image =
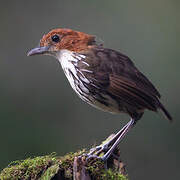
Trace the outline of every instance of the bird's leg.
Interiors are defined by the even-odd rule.
[[[129,131],[133,126],[135,123],[134,119],[132,119],[126,124],[128,125],[126,125],[121,129],[123,130],[121,130],[117,133],[118,135],[118,139],[117,137],[115,142],[113,141],[114,142],[110,148],[104,155],[101,159],[104,161],[105,161],[109,158],[112,153],[113,155],[113,153],[115,149],[123,138]]]
[[[109,156],[113,153],[114,150],[125,135],[133,125],[134,124],[134,120],[133,119],[127,123],[118,133],[109,140],[101,145],[94,148],[90,150],[90,153],[86,156],[90,157],[97,156],[101,153],[104,152],[106,152],[104,156],[102,158],[103,160],[107,160]]]
[[[104,151],[107,151],[108,150],[110,145],[114,143],[122,132],[126,127],[128,124],[126,124],[117,134],[112,137],[108,138],[105,142],[102,142],[102,144],[98,146],[96,146],[96,147],[91,149],[89,154],[87,155],[89,156],[95,154],[93,155],[97,155]]]

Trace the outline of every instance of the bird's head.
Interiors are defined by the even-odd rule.
[[[48,55],[57,56],[57,52],[58,53],[62,50],[68,50],[74,52],[80,52],[85,50],[89,48],[87,47],[94,45],[95,43],[95,37],[82,32],[74,31],[70,29],[54,29],[47,34],[43,36],[38,47],[35,48],[28,52],[28,56],[36,55],[41,54]]]

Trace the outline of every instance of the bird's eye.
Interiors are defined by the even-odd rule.
[[[53,35],[51,38],[53,42],[58,43],[60,41],[60,37],[57,35]]]

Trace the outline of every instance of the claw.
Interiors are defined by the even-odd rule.
[[[100,155],[100,154],[105,152],[108,151],[109,147],[108,149],[109,143],[106,144],[105,144],[98,146],[94,147],[96,148],[91,149],[89,153],[88,152],[88,156],[95,155],[97,156]]]
[[[90,160],[91,159],[98,159],[102,160],[102,158],[96,155],[87,155],[86,161]]]

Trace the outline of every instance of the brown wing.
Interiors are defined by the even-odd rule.
[[[159,101],[160,95],[159,93],[151,82],[137,69],[132,61],[126,56],[116,51],[107,49],[105,52],[110,54],[109,59],[110,66],[111,68],[111,73],[109,70],[109,86],[107,89],[110,93],[119,98],[125,102],[129,105],[138,109],[148,109],[156,112],[159,105]]]
[[[158,101],[156,97],[152,95],[147,93],[144,89],[139,87],[132,81],[122,76],[111,74],[110,75],[110,82],[109,86],[107,90],[116,97],[119,98],[124,101],[129,105],[137,108],[138,109],[148,109],[154,111],[156,111],[157,107],[157,103],[156,102]]]
[[[113,76],[113,77],[118,79],[118,77],[119,75],[119,79],[125,80],[126,82],[135,84],[134,85],[134,88],[140,89],[146,92],[152,96],[156,96],[156,97],[160,98],[160,94],[151,82],[137,69],[132,61],[126,56],[116,51],[110,50],[110,54],[113,54],[113,57],[110,56],[109,63],[111,64],[110,66],[112,70],[112,73],[110,73],[110,75],[112,74]]]
[[[95,85],[100,87],[99,89],[103,92],[105,92],[113,97],[116,101],[123,102],[126,109],[131,108],[135,111],[147,109],[154,111],[157,111],[158,108],[162,109],[162,110],[169,119],[171,119],[170,115],[159,101],[160,95],[156,88],[154,86],[135,66],[133,62],[126,56],[116,51],[100,47],[98,48],[94,48],[86,57],[87,63],[90,64],[89,69],[95,73],[88,75],[89,77]]]
[[[96,48],[87,56],[90,58],[86,59],[93,69],[94,73],[94,79],[96,79],[100,86],[102,84],[104,88],[112,92],[116,97],[116,95],[120,98],[121,94],[123,94],[125,98],[126,97],[132,101],[136,100],[136,104],[140,103],[139,105],[152,110],[156,110],[155,105],[152,104],[160,98],[161,97],[159,93],[151,82],[135,67],[133,62],[126,56],[116,51],[110,49],[102,48]]]

